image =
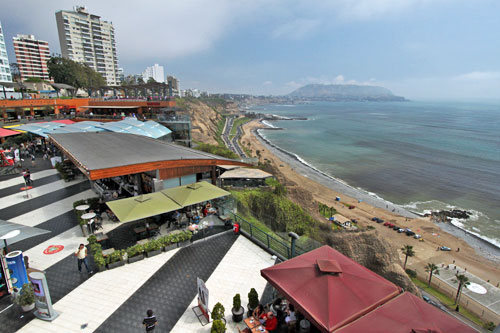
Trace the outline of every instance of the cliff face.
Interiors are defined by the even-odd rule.
[[[219,104],[209,105],[203,102],[194,100],[195,101],[187,101],[182,104],[182,109],[190,115],[192,124],[192,136],[193,140],[211,144],[217,145],[217,133],[218,123],[223,119],[221,114],[234,113],[239,112],[235,103],[228,103],[225,105]]]
[[[410,292],[420,296],[418,289],[409,278],[403,269],[398,254],[395,249],[391,246],[379,236],[376,230],[370,230],[358,232],[339,232],[329,233],[326,243],[340,252],[390,281]]]
[[[192,124],[192,136],[193,140],[211,144],[217,145],[217,124],[223,117],[211,107],[204,103],[200,102],[187,102],[184,107],[185,111],[190,115]]]

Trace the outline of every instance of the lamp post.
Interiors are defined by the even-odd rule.
[[[301,237],[297,235],[297,234],[293,232],[289,232],[288,235],[291,239],[291,258],[288,259],[290,259],[294,257],[295,256],[295,252],[296,240],[297,240]]]

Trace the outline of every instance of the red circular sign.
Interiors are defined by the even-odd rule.
[[[43,251],[43,253],[48,255],[56,253],[61,251],[65,248],[64,247],[63,245],[50,245],[48,248]]]

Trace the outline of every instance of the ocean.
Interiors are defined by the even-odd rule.
[[[284,130],[264,130],[260,132],[265,138],[280,148],[296,155],[305,162],[327,174],[361,190],[383,198],[411,211],[421,213],[431,210],[458,208],[472,212],[471,218],[464,220],[453,219],[453,224],[500,247],[500,103],[430,102],[412,102],[316,102],[308,104],[254,106],[251,111],[290,117],[307,117],[308,120],[282,120],[270,122],[272,126],[279,127]]]

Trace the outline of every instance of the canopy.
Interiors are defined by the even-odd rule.
[[[309,320],[319,329],[323,332],[331,332],[358,318],[398,295],[400,291],[399,287],[328,246],[324,246],[274,266],[261,270],[261,275],[287,299]]]
[[[122,222],[129,222],[161,214],[183,208],[181,206],[160,192],[154,192],[156,193],[147,194],[124,199],[106,202],[107,205],[118,218]]]
[[[20,231],[18,235],[12,238],[7,239],[7,245],[9,246],[22,240],[50,232],[46,230],[34,227],[31,227],[2,220],[0,220],[0,248],[4,248],[5,244],[2,237],[13,231],[18,230]]]
[[[225,172],[218,178],[223,179],[264,179],[268,178],[273,177],[273,175],[262,170],[258,169],[251,168],[247,168],[239,167],[241,168],[236,168]]]
[[[425,302],[411,293],[406,292],[366,315],[356,320],[340,329],[334,332],[351,333],[375,331],[398,333],[419,332],[431,332],[435,333],[446,332],[476,332],[475,330],[458,320],[433,306]]]
[[[196,204],[202,202],[214,199],[221,197],[230,195],[230,193],[222,189],[207,182],[203,181],[197,183],[186,185],[168,189],[162,190],[161,192],[180,205],[184,207]]]
[[[9,137],[7,136],[18,135],[22,133],[16,131],[0,128],[0,137]]]

